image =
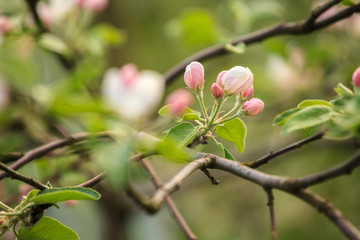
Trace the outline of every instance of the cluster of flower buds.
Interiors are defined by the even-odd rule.
[[[254,91],[253,80],[254,82],[254,76],[250,69],[240,66],[236,66],[228,70],[220,72],[217,77],[216,82],[212,84],[211,88],[211,92],[216,99],[220,99],[224,96],[237,95],[244,101],[242,109],[246,112],[247,115],[253,116],[261,113],[264,107],[264,102],[257,98],[252,98]],[[184,76],[184,80],[189,89],[195,91],[202,90],[204,83],[204,68],[201,63],[194,61],[189,64],[186,68]]]

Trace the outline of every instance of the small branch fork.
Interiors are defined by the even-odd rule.
[[[259,42],[272,37],[284,35],[303,35],[308,34],[326,27],[336,22],[351,16],[353,14],[360,11],[360,3],[351,6],[342,10],[331,16],[318,21],[315,21],[327,10],[342,1],[340,0],[331,0],[313,10],[307,19],[298,22],[290,23],[281,23],[267,28],[242,37],[237,38],[231,41],[232,46],[241,43],[248,45]],[[177,76],[183,73],[186,66],[193,61],[200,61],[231,53],[227,49],[225,45],[218,45],[203,50],[189,57],[172,68],[164,74],[166,82],[168,84],[175,80]]]
[[[197,239],[197,238],[190,228],[181,214],[177,208],[174,202],[170,196],[166,194],[165,198],[165,202],[168,208],[168,209],[173,217],[185,234],[188,239],[193,240]],[[156,172],[153,168],[151,164],[147,159],[144,158],[140,160],[140,161],[143,166],[146,170],[152,179],[154,185],[156,189],[161,189],[162,185],[160,178],[158,177]]]

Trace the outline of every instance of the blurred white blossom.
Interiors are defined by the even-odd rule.
[[[155,71],[145,70],[138,72],[137,71],[135,66],[131,64],[126,64],[121,69],[115,68],[111,68],[105,73],[102,88],[102,92],[105,99],[122,117],[128,120],[138,120],[149,115],[159,103],[164,93],[165,83],[163,76]]]
[[[50,27],[55,24],[60,24],[69,13],[75,6],[75,1],[73,0],[50,0],[48,1],[42,1],[38,3],[37,9],[41,19],[46,26]]]

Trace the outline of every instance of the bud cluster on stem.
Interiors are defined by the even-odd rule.
[[[221,71],[218,75],[215,83],[212,84],[210,90],[214,98],[214,103],[210,115],[208,113],[204,102],[203,93],[204,84],[205,80],[204,75],[204,68],[202,64],[198,62],[191,62],[186,68],[184,76],[184,81],[187,86],[195,95],[198,100],[204,116],[204,119],[199,119],[203,122],[197,121],[202,129],[201,133],[205,134],[212,131],[215,126],[222,124],[232,119],[246,115],[253,116],[260,114],[264,107],[264,102],[257,98],[251,98],[254,94],[254,88],[253,84],[254,80],[254,75],[248,67],[236,66],[228,70]],[[226,100],[235,94],[236,98],[234,107],[229,111],[221,111],[221,107]],[[179,96],[171,96],[171,102],[169,99],[167,103],[181,101],[182,96],[179,93]],[[174,115],[181,113],[179,111],[174,103]],[[181,109],[180,104],[178,108]]]

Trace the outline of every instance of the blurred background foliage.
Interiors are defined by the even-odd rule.
[[[22,152],[66,134],[83,131],[94,132],[109,129],[108,120],[114,121],[115,117],[103,103],[100,92],[102,77],[107,68],[133,62],[141,69],[151,69],[164,72],[193,53],[216,44],[225,44],[231,39],[282,21],[296,21],[306,18],[316,3],[312,1],[259,0],[253,1],[232,0],[218,1],[195,0],[172,1],[156,0],[110,1],[106,10],[98,15],[86,15],[75,11],[49,33],[38,35],[35,26],[23,24],[30,18],[24,0],[0,0],[0,13],[8,16],[15,27],[11,34],[2,39],[0,50],[0,83],[7,93],[6,104],[0,107],[0,155],[4,156],[10,152]],[[260,116],[243,118],[248,127],[245,152],[240,155],[232,144],[224,143],[235,157],[241,161],[253,160],[269,152],[318,132],[319,128],[310,129],[284,136],[280,134],[281,129],[272,126],[272,120],[278,113],[295,106],[304,98],[332,99],[335,95],[334,87],[340,82],[350,87],[351,74],[360,63],[359,47],[360,27],[360,15],[356,14],[350,18],[310,35],[277,37],[246,47],[245,53],[226,55],[204,62],[206,83],[205,98],[210,106],[212,99],[210,87],[219,72],[237,65],[249,67],[255,75],[255,96],[265,101],[265,109]],[[266,195],[262,189],[229,174],[213,170],[212,174],[222,182],[219,186],[212,186],[207,178],[200,172],[195,173],[178,192],[172,196],[194,232],[202,239],[212,240],[223,239],[270,239],[269,220]],[[99,189],[104,195],[100,203],[81,203],[56,209],[50,209],[48,213],[77,231],[82,239],[93,240],[109,238],[117,230],[124,239],[138,240],[165,239],[185,239],[183,234],[164,208],[154,216],[148,216],[140,209],[121,191],[110,191],[103,186]],[[88,145],[78,144],[64,150],[57,151],[24,167],[21,172],[44,181],[50,180],[53,185],[75,185],[84,181],[99,169],[97,158],[107,158],[121,153],[105,149],[91,141]],[[317,172],[349,158],[359,146],[357,142],[350,140],[340,142],[321,140],[281,157],[260,169],[267,173],[297,177]],[[323,216],[302,202],[282,192],[275,191],[275,207],[279,239],[345,239],[338,230]],[[341,177],[312,188],[334,203],[356,226],[360,226],[359,186],[360,172],[355,170],[351,176]],[[152,162],[165,182],[184,165],[152,157]],[[6,202],[15,202],[20,183],[6,179],[0,182],[1,199]],[[132,174],[141,189],[151,194],[153,188],[145,178],[146,174],[138,169],[125,174]],[[180,75],[166,90],[166,95],[175,89],[185,87],[183,80]],[[210,143],[197,149],[218,154],[214,143]]]

